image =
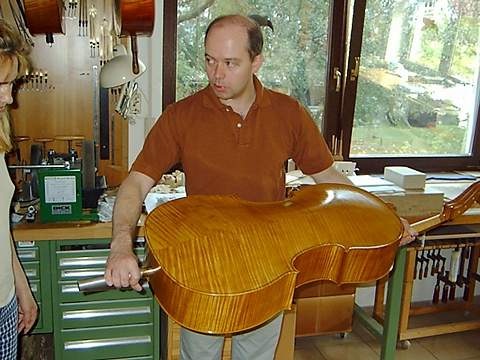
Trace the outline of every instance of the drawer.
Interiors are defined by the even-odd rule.
[[[139,293],[134,290],[118,290],[114,289],[106,291],[90,293],[84,293],[79,291],[77,281],[61,281],[57,283],[58,289],[58,303],[73,302],[82,302],[87,301],[108,300],[125,299],[146,298],[153,297],[150,289],[148,283],[143,284],[144,291]]]
[[[41,289],[40,280],[30,280],[29,282],[32,293],[37,302],[41,302],[42,301],[41,296]]]
[[[72,303],[60,305],[60,326],[62,329],[94,327],[115,325],[130,324],[153,323],[153,313],[154,299],[134,299],[132,300],[98,301],[94,302]]]
[[[21,262],[32,261],[39,261],[39,251],[38,247],[34,246],[30,247],[26,247],[22,248],[23,247],[17,247],[17,251],[18,257]]]
[[[36,280],[40,278],[40,262],[38,261],[28,261],[26,262],[22,262],[22,266],[28,279],[31,280]]]
[[[142,325],[130,325],[69,330],[62,330],[59,334],[61,338],[61,358],[71,360],[78,359],[85,360],[108,359],[120,359],[152,356],[154,349],[153,339],[154,333],[153,328],[153,324],[146,324]]]
[[[75,269],[98,268],[104,268],[109,254],[109,249],[88,249],[80,251],[75,250],[71,251],[57,251],[56,253],[58,269]],[[140,261],[143,262],[145,258],[145,252],[143,248],[134,249]]]

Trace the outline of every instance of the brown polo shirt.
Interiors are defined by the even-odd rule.
[[[244,120],[229,107],[221,103],[209,86],[195,94],[167,107],[148,135],[142,150],[131,169],[142,173],[157,181],[176,163],[182,163],[185,174],[187,194],[227,195],[234,194],[244,199],[254,201],[275,201],[284,199],[285,191],[285,161],[291,158],[305,174],[313,174],[322,171],[332,165],[333,159],[318,128],[304,108],[294,99],[286,95],[264,88],[255,76],[256,99]]]

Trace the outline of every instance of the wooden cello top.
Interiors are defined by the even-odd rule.
[[[355,283],[372,281],[385,275],[391,267],[403,228],[397,215],[378,198],[358,188],[336,184],[323,184],[309,187],[295,193],[293,197],[282,202],[260,203],[249,202],[226,196],[191,196],[161,205],[147,217],[145,229],[152,266],[161,266],[161,271],[150,278],[157,299],[167,313],[182,325],[194,330],[211,333],[229,333],[244,330],[264,322],[277,313],[290,307],[295,286],[318,280],[329,280],[339,283]],[[267,305],[256,315],[256,309],[261,301]]]

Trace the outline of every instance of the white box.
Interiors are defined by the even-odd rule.
[[[392,182],[404,189],[410,190],[417,189],[424,189],[425,185],[426,174],[410,168],[402,166],[388,166],[384,168],[384,179]]]

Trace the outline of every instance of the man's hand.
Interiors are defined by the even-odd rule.
[[[106,264],[105,276],[105,280],[108,286],[114,286],[117,288],[125,288],[130,287],[140,293],[144,288],[139,284],[140,276],[141,276],[137,258],[131,249],[116,249],[112,248]]]
[[[415,240],[418,235],[418,234],[410,225],[406,219],[400,218],[403,226],[403,232],[402,237],[400,242],[400,246],[406,245],[411,242]]]

